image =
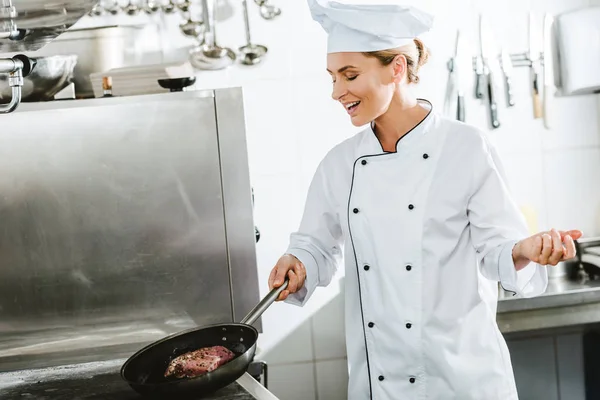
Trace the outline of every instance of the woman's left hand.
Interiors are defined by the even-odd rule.
[[[547,232],[541,232],[517,243],[513,250],[513,260],[517,271],[526,267],[531,261],[541,265],[556,265],[561,261],[569,260],[575,257],[576,251],[574,241],[582,237],[583,233],[579,230],[559,231],[553,229]]]

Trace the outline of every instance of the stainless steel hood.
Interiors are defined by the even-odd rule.
[[[36,51],[65,31],[86,14],[100,1],[96,0],[0,0],[0,53],[7,53],[29,51]]]

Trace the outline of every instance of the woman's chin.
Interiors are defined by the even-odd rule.
[[[351,122],[354,126],[359,127],[363,126],[371,122],[359,114],[356,115],[352,116],[351,117]]]

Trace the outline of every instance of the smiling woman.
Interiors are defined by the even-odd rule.
[[[417,37],[431,29],[433,18],[426,13],[409,5],[381,4],[374,0],[351,4],[328,0],[308,0],[312,16],[328,32],[327,69],[332,79],[332,97],[346,109],[354,125],[365,128],[333,148],[320,163],[311,182],[300,227],[291,237],[287,251],[277,262],[269,278],[269,287],[279,287],[287,276],[290,283],[279,299],[302,307],[309,300],[318,286],[328,286],[343,258],[345,269],[345,318],[349,373],[348,399],[353,400],[453,399],[468,400],[518,400],[509,351],[495,321],[499,284],[506,290],[528,298],[545,292],[548,282],[547,266],[575,257],[574,241],[583,235],[579,230],[541,232],[531,237],[523,216],[512,199],[498,154],[484,131],[438,114],[432,103],[411,94],[421,66],[427,62],[429,53]]]

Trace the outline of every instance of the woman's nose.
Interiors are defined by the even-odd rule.
[[[335,101],[339,101],[343,96],[346,92],[346,89],[342,83],[338,81],[334,82],[333,84],[332,97]]]

